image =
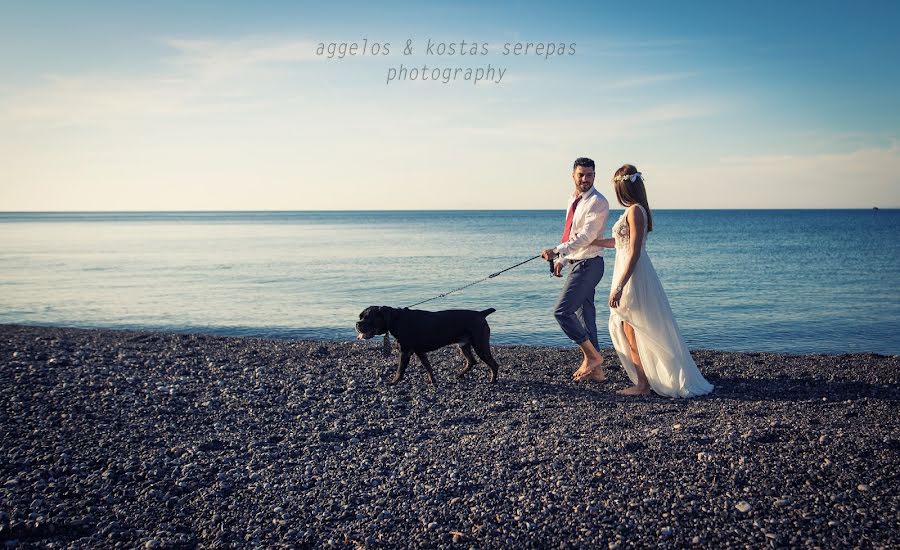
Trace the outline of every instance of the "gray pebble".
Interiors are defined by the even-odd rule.
[[[0,367],[0,412],[5,430],[18,435],[0,442],[0,464],[13,465],[3,471],[0,540],[26,539],[48,547],[394,548],[423,547],[643,547],[691,544],[719,548],[763,544],[790,547],[816,546],[825,541],[865,541],[873,547],[900,547],[900,536],[883,522],[896,515],[892,501],[877,494],[875,483],[900,470],[891,404],[900,401],[900,359],[862,354],[811,356],[694,351],[695,360],[717,387],[711,396],[688,401],[651,397],[627,401],[612,392],[628,383],[611,350],[604,350],[610,378],[606,385],[572,384],[567,366],[580,362],[578,350],[496,346],[494,353],[501,365],[499,384],[486,384],[482,377],[454,378],[462,359],[452,347],[430,353],[440,388],[432,389],[415,358],[399,386],[386,385],[397,357],[387,361],[365,343],[220,338],[215,336],[24,327],[0,325],[0,357],[16,357]]]

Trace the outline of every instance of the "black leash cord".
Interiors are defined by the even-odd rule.
[[[484,281],[495,277],[505,272],[541,257],[541,255],[537,255],[500,271],[493,273],[486,277],[463,286],[439,295],[419,302],[408,307],[414,307],[433,300],[444,297],[448,295],[462,290]],[[551,264],[551,272],[552,270],[552,260],[550,260]]]

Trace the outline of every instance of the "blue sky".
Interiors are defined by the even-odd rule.
[[[900,206],[900,143],[898,4],[893,2],[778,2],[502,3],[478,2],[431,3],[189,2],[33,2],[0,2],[0,147],[7,157],[0,165],[0,210],[223,210],[559,208],[570,188],[571,160],[584,154],[598,161],[598,189],[613,198],[608,176],[623,162],[635,163],[646,174],[651,205],[661,208],[855,208]],[[385,83],[388,70],[402,66],[436,69],[503,68],[504,80],[496,83],[413,81]],[[325,59],[315,55],[317,44],[365,40],[391,43],[391,55]],[[549,58],[501,56],[503,43],[575,43],[575,55]],[[488,44],[489,55],[428,57],[421,51],[428,39],[444,43],[475,42]],[[414,55],[401,54],[406,39],[413,40]]]

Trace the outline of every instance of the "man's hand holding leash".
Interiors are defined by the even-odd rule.
[[[557,277],[561,277],[562,265],[560,262],[556,262],[554,258],[557,258],[558,254],[554,249],[546,249],[541,252],[541,257],[546,260],[550,263],[550,270],[553,276]]]

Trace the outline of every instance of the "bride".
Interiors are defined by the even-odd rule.
[[[609,329],[612,341],[621,362],[633,385],[616,393],[623,395],[648,395],[651,389],[658,394],[671,397],[690,397],[708,394],[714,387],[703,377],[692,358],[680,333],[665,293],[654,268],[645,250],[646,235],[654,228],[642,175],[633,165],[625,164],[614,173],[613,181],[618,201],[627,208],[612,228],[613,238],[594,241],[617,251],[609,303],[610,307]]]

